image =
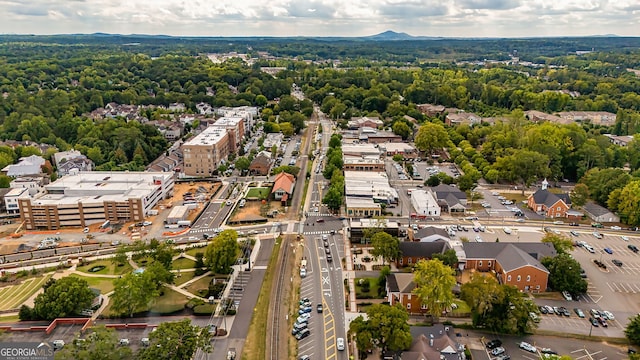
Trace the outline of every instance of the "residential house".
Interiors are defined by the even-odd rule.
[[[59,164],[68,160],[84,156],[80,151],[74,150],[73,149],[69,151],[64,151],[58,152],[53,154],[52,158],[53,162],[53,165],[57,167]]]
[[[251,162],[248,170],[250,175],[258,175],[263,176],[268,175],[272,164],[272,156],[270,152],[262,151],[257,154]]]
[[[525,112],[525,117],[529,120],[533,122],[541,122],[546,121],[559,124],[567,124],[571,122],[556,115],[548,114],[540,111],[534,110],[529,110]]]
[[[435,195],[442,212],[453,213],[464,213],[466,209],[467,202],[466,193],[462,191],[456,187],[444,184],[439,185],[430,189]]]
[[[441,105],[427,104],[418,104],[416,107],[421,113],[431,117],[435,117],[440,115],[441,114],[445,111],[445,106]]]
[[[293,193],[295,184],[295,177],[287,172],[282,172],[278,174],[277,173],[272,190],[273,199],[281,201],[283,205],[286,205],[289,199]]]
[[[542,187],[534,193],[529,196],[527,202],[529,208],[534,211],[540,214],[544,214],[546,217],[555,218],[559,217],[566,218],[567,216],[567,212],[571,206],[570,198],[568,194],[557,194],[553,193],[548,190],[548,183],[546,179],[542,183]]]
[[[465,124],[471,126],[481,123],[482,119],[481,117],[473,113],[461,112],[456,113],[448,113],[445,118],[445,124],[451,126],[455,126]]]
[[[59,176],[64,176],[75,172],[76,173],[79,171],[92,171],[94,167],[94,162],[83,155],[82,156],[67,160],[63,162],[58,165],[57,170]]]
[[[603,134],[608,137],[611,142],[612,143],[619,146],[625,147],[632,141],[634,137],[630,135],[624,135],[620,136],[608,134]]]
[[[556,252],[551,243],[531,243],[469,242],[463,244],[465,255],[464,270],[496,273],[495,274],[500,283],[516,286],[520,291],[529,292],[543,292],[547,290],[549,272],[539,261],[544,257],[556,257]]]
[[[347,122],[348,129],[354,130],[359,129],[364,127],[375,128],[373,129],[383,126],[383,121],[377,118],[367,117],[362,117],[358,118],[353,118]]]
[[[17,164],[11,164],[2,169],[3,173],[10,177],[16,177],[28,175],[33,175],[40,174],[42,171],[41,167],[45,164],[45,159],[40,156],[34,155],[29,156],[21,158]]]
[[[399,357],[397,351],[395,354],[397,359],[406,360],[465,360],[466,358],[464,351],[466,346],[456,341],[455,332],[452,326],[441,324],[436,324],[432,326],[412,326],[410,330],[412,338],[412,343],[409,350],[400,352]],[[383,359],[394,359],[393,354],[388,352],[384,354]]]
[[[398,268],[406,266],[412,266],[420,260],[429,260],[433,258],[433,254],[442,254],[449,249],[448,242],[446,241],[422,242],[417,242],[406,241],[398,243],[401,255],[396,261],[396,265]]]
[[[591,219],[596,222],[619,222],[620,220],[619,216],[615,214],[606,208],[599,205],[593,202],[588,202],[583,206],[583,210],[586,215]]]
[[[19,199],[29,198],[29,188],[14,188],[7,192],[4,196],[4,202],[6,210],[8,214],[17,214],[20,212],[19,205]]]
[[[424,242],[428,242],[447,241],[450,239],[449,235],[446,230],[438,227],[430,226],[426,226],[414,232],[413,237],[414,241]]]

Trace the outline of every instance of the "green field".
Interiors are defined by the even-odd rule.
[[[186,251],[185,250],[185,254],[190,255],[195,257],[196,255],[196,253],[202,253],[204,254],[206,250],[206,247],[198,247],[196,248],[192,248]]]
[[[251,188],[248,192],[246,196],[246,198],[250,198],[267,199],[270,193],[271,189],[272,188],[259,187],[255,187],[257,188]]]
[[[195,272],[193,271],[181,271],[178,273],[174,273],[175,275],[174,285],[178,287],[190,280],[195,276]]]
[[[4,310],[17,309],[30,297],[40,289],[41,289],[43,284],[52,276],[50,275],[45,275],[45,276],[26,278],[21,284],[8,286],[0,288],[0,310]]]
[[[102,277],[93,277],[83,276],[79,274],[71,274],[70,276],[76,277],[85,280],[89,285],[89,287],[99,289],[102,294],[106,294],[114,290],[114,283],[113,285],[114,278]]]
[[[193,269],[195,266],[195,261],[192,260],[187,258],[179,258],[175,260],[174,260],[172,264],[172,268],[177,270],[178,269]]]
[[[133,270],[130,264],[126,263],[125,265],[121,266],[117,266],[113,264],[110,260],[98,260],[89,263],[86,265],[76,267],[78,271],[83,272],[90,274],[109,275],[121,275],[132,271]],[[97,266],[105,266],[105,268],[99,271],[93,272],[88,271]]]
[[[163,314],[168,314],[182,310],[184,308],[188,301],[187,297],[184,295],[168,288],[163,288],[164,294],[156,299],[153,304],[149,310],[152,312]]]
[[[208,289],[209,285],[213,278],[213,275],[208,275],[192,283],[184,289],[191,293],[195,295],[198,295],[198,290],[207,289]]]

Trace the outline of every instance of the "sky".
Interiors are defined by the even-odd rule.
[[[640,36],[640,0],[0,0],[0,12],[4,15],[0,25],[0,34],[59,34],[76,33],[155,34],[194,36],[367,36],[390,30],[417,36],[467,37],[523,37],[603,35]]]

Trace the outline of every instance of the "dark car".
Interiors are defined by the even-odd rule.
[[[320,218],[315,221],[318,223],[323,223],[326,221],[322,218]]]
[[[579,224],[574,222],[572,222],[568,225],[573,226],[579,226]]]
[[[332,260],[332,256],[331,254],[327,254],[326,257],[326,258],[328,262],[332,262],[333,258]]]
[[[325,252],[326,254],[330,254],[331,252],[331,251],[329,247],[325,247]]]
[[[495,339],[490,341],[486,344],[486,347],[491,350],[501,346],[502,344],[501,340],[497,339]]]
[[[620,267],[624,266],[623,265],[623,263],[619,260],[615,259],[611,261],[613,262],[612,263],[617,266]]]
[[[570,313],[568,309],[564,307],[560,307],[560,311],[562,314],[563,315],[567,317],[570,317]]]
[[[302,331],[295,335],[295,337],[297,340],[301,340],[309,336],[310,334],[310,330],[308,329],[306,329]]]
[[[319,303],[318,305],[317,303],[317,311],[318,313],[322,313],[323,311],[323,305]]]
[[[638,253],[639,250],[638,247],[632,244],[629,244],[627,247],[632,251],[636,253]]]
[[[597,321],[595,318],[591,317],[589,319],[590,323],[591,321],[592,326],[597,327],[599,327],[598,319]]]
[[[547,314],[548,312],[546,308],[547,307],[541,306],[539,306],[539,309],[542,314]]]

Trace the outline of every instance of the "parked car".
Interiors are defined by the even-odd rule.
[[[546,307],[544,306],[539,306],[539,311],[543,314],[547,314],[548,312]]]
[[[573,299],[571,295],[568,291],[562,291],[562,295],[566,301],[572,301]]]
[[[317,313],[322,313],[323,311],[323,305],[319,303],[316,308],[317,308]]]
[[[494,339],[486,343],[486,347],[491,350],[501,346],[502,345],[502,341],[498,339]]]
[[[603,237],[601,233],[600,235],[600,233],[596,231],[597,232],[594,232],[592,233],[594,237],[598,238],[596,239],[602,239]]]
[[[295,337],[297,340],[301,340],[309,336],[310,334],[310,330],[308,329],[304,329],[306,330],[303,330],[297,334],[296,333]]]
[[[560,307],[560,310],[562,314],[563,315],[567,317],[570,317],[570,313],[568,309],[564,307]]]
[[[629,239],[628,237],[623,235],[622,237],[621,235],[621,239],[624,241],[627,241],[628,243]]]
[[[623,263],[619,260],[615,259],[611,261],[613,262],[612,263],[617,266],[620,267],[624,266],[623,265]]]
[[[499,346],[501,347],[497,347],[491,350],[491,354],[494,356],[497,356],[505,353],[506,351],[503,347]]]
[[[578,317],[583,318],[585,317],[585,315],[581,309],[579,308],[574,308],[574,311]]]
[[[520,348],[527,351],[534,353],[538,352],[537,351],[536,347],[526,342],[521,342],[519,345]]]
[[[572,231],[571,229],[570,234],[577,237],[578,235],[579,237],[579,233],[577,231],[573,230]]]
[[[345,343],[344,338],[337,338],[336,345],[337,349],[340,351],[346,350],[345,349]]]
[[[602,250],[605,252],[609,254],[613,254],[613,250],[610,248],[606,247]]]
[[[629,244],[627,247],[632,251],[636,253],[638,253],[639,250],[638,247],[632,244]]]
[[[623,229],[619,226],[611,226],[611,230],[621,230]]]
[[[604,317],[608,320],[614,320],[615,318],[613,314],[609,311],[603,311],[601,312],[603,316]]]
[[[599,323],[595,318],[591,317],[590,316],[589,320],[592,325],[592,326],[597,327],[599,327]]]
[[[602,317],[600,317],[599,316],[598,321],[602,327],[608,327],[607,321]]]
[[[504,230],[505,234],[509,234],[508,235],[512,233],[512,229],[508,227],[503,227],[503,232]]]

